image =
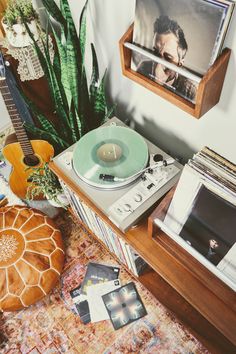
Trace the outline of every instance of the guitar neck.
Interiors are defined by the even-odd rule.
[[[1,79],[0,82],[0,89],[6,106],[13,125],[17,138],[17,139],[21,146],[23,152],[25,156],[33,155],[34,153],[31,143],[28,137],[22,121],[17,109],[6,81],[6,79]]]

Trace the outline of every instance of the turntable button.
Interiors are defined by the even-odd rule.
[[[135,193],[134,200],[137,202],[141,202],[143,198],[142,195],[137,193],[136,195]]]

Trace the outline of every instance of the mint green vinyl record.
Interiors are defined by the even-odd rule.
[[[112,189],[124,186],[132,181],[132,176],[146,167],[149,159],[149,154],[147,145],[143,137],[133,130],[129,128],[118,126],[107,126],[95,129],[83,136],[76,144],[73,153],[73,167],[78,176],[87,183],[95,187],[106,189]],[[100,174],[112,175],[121,178],[128,178],[128,181],[118,182],[105,181],[99,178]],[[136,176],[133,180],[137,178],[137,174]]]

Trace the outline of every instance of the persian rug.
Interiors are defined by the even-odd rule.
[[[45,354],[65,353],[70,354],[101,354],[126,354],[131,353],[142,354],[170,354],[174,353],[189,354],[209,353],[194,336],[161,304],[152,296],[150,292],[129,273],[97,242],[77,224],[76,225],[67,213],[57,218],[57,223],[64,236],[66,251],[66,263],[58,286],[47,296],[42,300],[26,309],[17,312],[0,314],[0,353],[16,354],[27,353],[36,354],[40,353]],[[87,263],[91,261],[111,265],[117,265],[121,267],[120,276],[121,284],[124,285],[131,281],[135,282],[138,291],[147,311],[146,316],[116,331],[109,320],[84,325],[80,320],[79,316],[75,313],[74,305],[69,292],[81,283],[85,275]]]

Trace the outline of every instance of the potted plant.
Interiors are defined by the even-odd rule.
[[[10,44],[15,47],[24,47],[30,45],[32,41],[26,30],[24,22],[25,24],[26,22],[34,38],[37,41],[39,37],[38,24],[38,15],[33,6],[31,0],[9,0],[8,4],[3,16],[2,23],[7,38]]]
[[[43,167],[31,168],[33,173],[30,173],[29,178],[30,183],[28,187],[26,198],[29,200],[33,200],[36,196],[41,196],[47,199],[50,204],[56,207],[65,207],[69,204],[63,190],[57,177],[50,169],[47,162]]]
[[[60,9],[54,0],[41,0],[47,12],[49,21],[46,30],[45,38],[41,38],[43,45],[43,51],[39,46],[38,42],[34,38],[26,22],[25,25],[27,32],[30,36],[34,44],[35,49],[49,87],[50,95],[55,108],[55,114],[57,118],[57,123],[48,120],[47,118],[37,106],[22,93],[22,95],[28,107],[37,119],[37,126],[27,123],[24,124],[28,132],[37,139],[41,139],[49,141],[53,146],[57,154],[64,150],[76,142],[85,134],[89,131],[98,127],[113,115],[114,107],[108,110],[105,94],[105,75],[100,79],[98,62],[94,45],[91,44],[92,67],[91,74],[91,79],[87,79],[87,69],[85,65],[86,41],[86,24],[87,0],[80,17],[79,35],[77,33],[69,7],[68,0],[60,0]],[[48,31],[49,29],[54,38],[56,48],[53,62],[51,62],[48,41],[47,39],[49,35]],[[57,23],[59,27],[57,31],[53,28],[53,23]]]

